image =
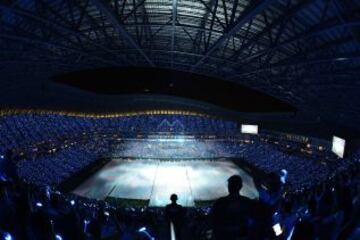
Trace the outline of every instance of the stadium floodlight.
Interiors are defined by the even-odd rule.
[[[38,207],[42,207],[44,205],[40,202],[37,202],[36,205]]]
[[[75,200],[71,200],[70,203],[73,207],[75,204]]]
[[[345,143],[346,143],[345,139],[339,138],[341,137],[333,136],[332,145],[332,152],[334,152],[338,157],[342,158],[344,157],[345,147]]]
[[[4,159],[4,155],[0,155],[0,159]]]
[[[242,124],[241,127],[241,133],[254,134],[258,134],[258,125],[252,125],[246,124]]]

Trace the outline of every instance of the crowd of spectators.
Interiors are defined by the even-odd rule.
[[[295,145],[285,149],[281,147],[291,145],[287,142],[280,146],[266,141],[243,140],[235,137],[223,138],[223,131],[236,131],[237,123],[196,116],[171,116],[167,115],[141,116],[132,116],[117,118],[96,118],[52,115],[22,114],[0,117],[1,152],[0,161],[11,159],[16,165],[16,170],[7,168],[8,175],[1,175],[0,203],[0,233],[13,235],[17,239],[97,239],[108,236],[123,239],[146,239],[149,233],[160,239],[163,233],[164,211],[160,208],[136,207],[129,208],[61,193],[56,187],[99,159],[115,155],[121,157],[160,158],[162,154],[168,157],[186,157],[214,159],[231,158],[236,162],[243,162],[269,177],[256,181],[260,196],[259,201],[271,206],[271,216],[264,216],[260,219],[249,216],[249,235],[252,231],[263,234],[259,239],[287,239],[291,236],[295,239],[343,239],[359,226],[360,206],[360,150],[348,155],[343,159],[338,159],[327,152],[319,156],[294,153],[299,148]],[[197,207],[186,210],[188,239],[212,239],[212,230],[211,207]],[[198,139],[179,141],[152,141],[150,145],[144,138],[133,138],[139,133],[172,130],[173,127],[177,131],[209,133],[214,134],[221,133],[222,139]],[[287,173],[286,183],[279,190],[277,181],[273,181],[284,168]],[[11,154],[5,154],[6,149],[11,149]],[[270,214],[265,210],[264,215]]]
[[[40,186],[58,186],[65,181],[90,165],[103,158],[109,150],[108,141],[103,139],[96,139],[96,141],[80,141],[75,143],[56,146],[56,148],[45,149],[45,153],[38,152],[23,156],[23,159],[15,160],[18,177],[27,182]],[[14,159],[17,159],[15,155]]]
[[[139,115],[116,117],[96,117],[72,116],[53,114],[24,113],[22,114],[0,116],[0,151],[6,148],[16,148],[43,141],[62,139],[65,137],[69,138],[78,136],[84,133],[108,132],[113,133],[136,133],[169,132],[204,133],[216,133],[233,132],[239,128],[237,122],[201,116],[183,115]]]
[[[240,164],[245,163],[251,168],[261,172],[266,175],[285,169],[289,172],[289,178],[286,187],[289,191],[302,191],[336,176],[338,172],[348,168],[353,161],[351,156],[343,159],[337,159],[334,155],[331,160],[315,157],[309,157],[305,155],[294,154],[280,150],[277,146],[266,142],[251,142],[245,143],[237,140],[195,139],[188,139],[180,141],[163,141],[151,139],[122,139],[118,141],[110,135],[105,137],[86,135],[71,141],[70,140],[53,142],[49,147],[37,148],[37,152],[22,150],[27,153],[17,160],[17,166],[20,177],[36,184],[44,184],[57,185],[87,166],[101,158],[163,159],[171,160],[178,159],[208,159],[220,160],[226,158]]]
[[[336,161],[329,161],[323,162],[321,158],[311,158],[304,156],[289,154],[285,152],[282,152],[270,144],[258,143],[248,144],[242,148],[241,156],[243,161],[248,163],[255,168],[261,170],[267,174],[278,172],[282,169],[286,169],[289,173],[288,185],[291,189],[302,190],[310,187],[317,183],[322,182],[335,175],[339,171],[348,167],[352,160],[349,158]]]
[[[19,162],[17,166],[19,170],[18,172],[20,177],[34,184],[39,185],[47,185],[56,186],[81,170],[93,162],[99,159],[99,154],[95,151],[87,151],[87,149],[75,148],[69,148],[71,149],[62,150],[55,154],[41,157],[41,158],[33,160]]]
[[[13,236],[9,239],[121,239],[149,239],[148,234],[158,239],[164,239],[166,228],[164,208],[135,207],[125,207],[108,203],[84,198],[70,194],[63,194],[55,188],[36,186],[22,182],[16,182],[2,178],[0,188],[0,232],[5,236]],[[305,192],[294,194],[286,194],[280,182],[276,181],[278,187],[261,191],[259,202],[268,206],[263,211],[259,211],[246,217],[248,239],[356,239],[349,236],[359,227],[360,199],[360,184],[359,165],[354,165],[349,169],[341,173],[335,178]],[[186,209],[185,216],[186,225],[181,230],[185,239],[214,239],[213,230],[214,224],[211,205],[206,207],[196,207]],[[257,185],[260,189],[263,181],[268,179],[258,179]],[[273,195],[269,199],[267,195]]]

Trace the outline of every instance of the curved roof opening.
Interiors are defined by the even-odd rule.
[[[236,83],[222,80],[218,78],[208,77],[197,74],[165,69],[153,68],[107,68],[92,70],[87,70],[64,74],[54,77],[55,81],[61,83],[99,94],[106,94],[113,95],[126,94],[167,95],[192,99],[206,102],[233,110],[244,112],[293,112],[297,109],[285,102],[263,93],[240,85]]]

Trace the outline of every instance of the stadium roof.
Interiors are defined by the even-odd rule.
[[[191,72],[224,79],[261,91],[289,103],[304,112],[309,112],[335,122],[349,124],[359,129],[360,114],[360,1],[355,0],[165,0],[6,0],[0,2],[0,78],[1,94],[0,103],[5,105],[16,98],[15,93],[36,91],[54,75],[87,69],[124,66],[159,67]]]

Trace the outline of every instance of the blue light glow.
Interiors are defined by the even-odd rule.
[[[13,240],[13,239],[10,233],[5,233],[4,236],[4,240]]]
[[[84,222],[84,230],[82,231],[86,232],[87,230],[87,225],[88,225],[90,221],[85,219]]]
[[[141,232],[145,232],[147,230],[146,227],[142,227],[137,231]]]
[[[62,235],[56,234],[55,234],[55,239],[58,240],[62,240],[64,239],[60,236]]]
[[[0,180],[4,182],[8,181],[7,180],[5,176],[1,175],[0,176]]]
[[[284,185],[286,182],[286,180],[288,175],[288,171],[286,169],[282,169],[280,174],[281,178],[280,176],[280,180]]]

